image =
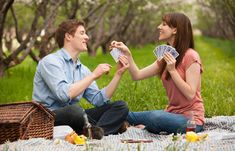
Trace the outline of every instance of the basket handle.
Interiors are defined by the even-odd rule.
[[[24,132],[22,132],[23,134],[20,139],[26,139],[27,137],[28,132],[30,128],[32,122],[32,118],[30,114],[29,118],[29,122]],[[34,108],[34,111],[33,109],[32,113],[36,111],[36,108]]]

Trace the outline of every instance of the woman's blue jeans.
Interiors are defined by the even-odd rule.
[[[129,112],[127,119],[127,120],[130,124],[131,125],[136,125],[141,124],[145,125],[145,129],[153,133],[158,134],[161,132],[167,132],[168,134],[175,133],[173,134],[180,133],[185,133],[186,131],[186,125],[188,120],[189,119],[181,114],[176,114],[168,112],[166,112],[162,110],[152,110],[154,111],[135,112]],[[196,128],[196,132],[198,132],[202,131],[203,127],[202,125],[197,125]]]

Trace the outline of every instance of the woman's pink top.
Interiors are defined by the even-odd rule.
[[[168,81],[165,78],[166,74],[166,70],[165,70],[162,75],[162,81],[166,91],[169,101],[169,103],[165,111],[178,114],[182,114],[187,117],[191,116],[189,115],[192,110],[194,114],[194,118],[198,126],[199,125],[203,125],[204,121],[204,108],[203,101],[201,97],[201,81],[197,89],[196,94],[193,100],[188,100],[181,92],[177,87],[171,77]],[[199,55],[197,52],[192,49],[188,49],[185,54],[185,55],[182,60],[182,61],[177,68],[177,71],[184,81],[186,81],[186,70],[194,63],[198,63],[200,66],[201,70],[200,74],[203,71]]]

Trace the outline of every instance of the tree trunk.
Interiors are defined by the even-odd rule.
[[[0,62],[0,77],[1,79],[4,75],[5,71],[7,67],[5,66],[3,62]]]
[[[93,49],[94,48],[88,45],[87,48],[88,46],[88,55],[91,56],[95,56],[96,55],[96,51]]]
[[[102,49],[102,53],[104,54],[107,54],[107,49],[105,44],[103,44],[101,45]]]

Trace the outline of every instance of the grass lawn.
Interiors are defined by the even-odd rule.
[[[204,72],[202,78],[202,96],[205,104],[206,116],[208,117],[216,115],[235,115],[235,48],[234,41],[222,40],[214,39],[206,37],[195,37],[196,43],[196,49],[199,53],[201,57],[204,69]],[[135,111],[145,110],[162,109],[167,105],[167,98],[162,84],[159,78],[155,77],[141,81],[135,82],[131,80],[130,75],[126,72],[112,100],[124,100],[128,103],[130,110]],[[36,67],[36,63],[29,58],[20,65],[7,71],[5,77],[0,80],[0,104],[10,102],[23,101],[32,99],[33,78]],[[112,65],[113,69],[108,75],[104,75],[101,79],[97,80],[100,88],[107,85],[113,76],[116,66],[114,61],[109,54],[103,56],[100,52],[96,57],[90,57],[84,52],[80,57],[81,61],[92,70],[96,67],[97,64],[106,62]],[[156,59],[152,52],[156,45],[150,44],[140,48],[131,48],[135,61],[140,68],[150,64]],[[81,104],[86,108],[90,107],[90,105],[82,99]]]

